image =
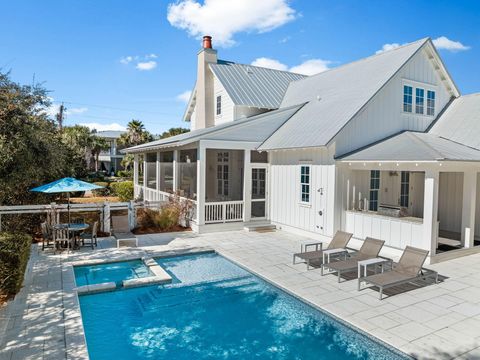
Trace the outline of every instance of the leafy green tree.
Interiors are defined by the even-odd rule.
[[[88,169],[91,168],[91,152],[90,150],[92,146],[92,134],[89,128],[84,126],[76,125],[75,126],[63,127],[62,134],[62,141],[66,147],[66,151],[68,152],[70,163],[74,170],[74,175],[77,177],[85,177],[88,173]]]
[[[174,136],[185,133],[191,131],[188,129],[180,127],[175,127],[177,128],[171,128],[167,131],[163,132],[160,136],[160,139],[168,138],[169,137]]]
[[[134,161],[134,155],[132,154],[126,154],[122,160],[121,163],[122,167],[127,171],[133,169]]]
[[[97,136],[93,134],[90,139],[90,148],[93,159],[94,157],[95,167],[95,172],[98,172],[99,168],[99,156],[102,150],[108,150],[110,147],[110,145],[106,139]]]
[[[69,152],[62,140],[61,134],[54,122],[49,119],[45,110],[50,104],[46,91],[42,86],[24,86],[14,82],[10,78],[8,73],[0,73],[0,205],[15,205],[41,202],[46,203],[48,198],[43,195],[30,192],[30,188],[67,176],[74,176],[74,170],[69,161]]]
[[[126,147],[139,145],[153,140],[153,136],[149,132],[145,130],[145,125],[140,121],[134,119],[127,124],[127,129],[126,133],[122,134],[119,140],[119,144],[126,146]]]

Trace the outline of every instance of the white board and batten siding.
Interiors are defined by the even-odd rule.
[[[363,110],[357,114],[342,130],[335,138],[337,155],[345,154],[404,130],[421,131],[425,130],[449,101],[451,96],[441,81],[438,73],[434,68],[426,53],[423,49],[413,57],[385,86],[380,92],[376,94]],[[434,90],[436,98],[435,107],[435,115],[431,116],[415,114],[415,87],[425,89],[424,110],[426,114],[426,102],[427,90]],[[409,85],[413,87],[413,113],[403,113],[403,85]]]
[[[323,149],[311,149],[276,151],[269,153],[270,161],[270,221],[279,226],[284,225],[292,229],[296,229],[330,237],[334,234],[335,220],[335,177],[336,171],[331,150]],[[310,182],[310,204],[301,204],[300,184],[300,165],[311,165]]]
[[[385,245],[393,248],[402,249],[409,245],[414,246],[418,246],[418,240],[423,238],[423,221],[399,219],[365,212],[352,211],[348,210],[346,213],[345,231],[352,233],[354,238],[362,240],[368,237],[379,239],[385,241]]]
[[[213,106],[214,111],[215,125],[223,124],[229,122],[233,121],[235,119],[234,108],[234,104],[221,82],[214,75],[214,94],[213,99],[214,103]],[[216,113],[217,109],[217,96],[221,96],[221,114],[217,115]]]

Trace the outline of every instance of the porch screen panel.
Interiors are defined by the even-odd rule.
[[[157,154],[155,153],[148,153],[146,156],[146,168],[147,182],[146,186],[152,189],[156,189],[157,180],[156,177],[156,166]]]
[[[173,192],[173,151],[167,152],[161,152],[160,155],[160,191],[167,192]]]
[[[138,183],[139,185],[143,185],[144,179],[144,155],[142,154],[138,156]]]
[[[179,195],[185,197],[195,199],[197,191],[197,149],[191,149],[189,150],[184,150],[180,151],[179,162],[178,164],[179,168]]]
[[[400,206],[408,208],[409,204],[409,189],[410,173],[402,170],[401,175],[401,187],[400,202]]]
[[[380,171],[378,170],[371,170],[370,175],[370,183],[369,210],[372,211],[377,211],[378,209],[378,203],[379,199],[378,199],[380,184]]]

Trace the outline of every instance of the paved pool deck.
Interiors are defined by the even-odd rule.
[[[139,248],[116,248],[113,240],[109,238],[101,239],[95,252],[88,248],[73,253],[54,255],[50,250],[43,252],[36,246],[32,246],[32,255],[28,265],[24,287],[14,300],[0,310],[0,360],[35,359],[87,359],[87,354],[71,266],[71,262],[110,260],[147,256],[154,256],[166,251],[184,251],[191,248],[211,248],[268,280],[317,307],[323,309],[391,345],[419,359],[480,359],[480,253],[428,266],[440,273],[442,282],[404,292],[398,291],[383,300],[378,300],[378,291],[368,289],[357,292],[357,282],[353,280],[338,283],[335,275],[321,276],[319,269],[307,271],[305,264],[292,265],[292,253],[299,251],[301,243],[310,242],[310,239],[282,231],[264,233],[238,231],[232,232],[198,235],[191,233],[159,234],[139,236]]]

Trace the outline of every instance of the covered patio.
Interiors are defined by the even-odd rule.
[[[401,249],[408,245],[419,247],[430,251],[430,261],[435,262],[455,256],[480,251],[480,201],[478,197],[480,193],[480,152],[444,139],[433,138],[429,135],[404,133],[385,141],[340,159],[342,178],[342,228],[353,233],[356,238],[362,239],[369,236],[385,240],[388,246]]]

